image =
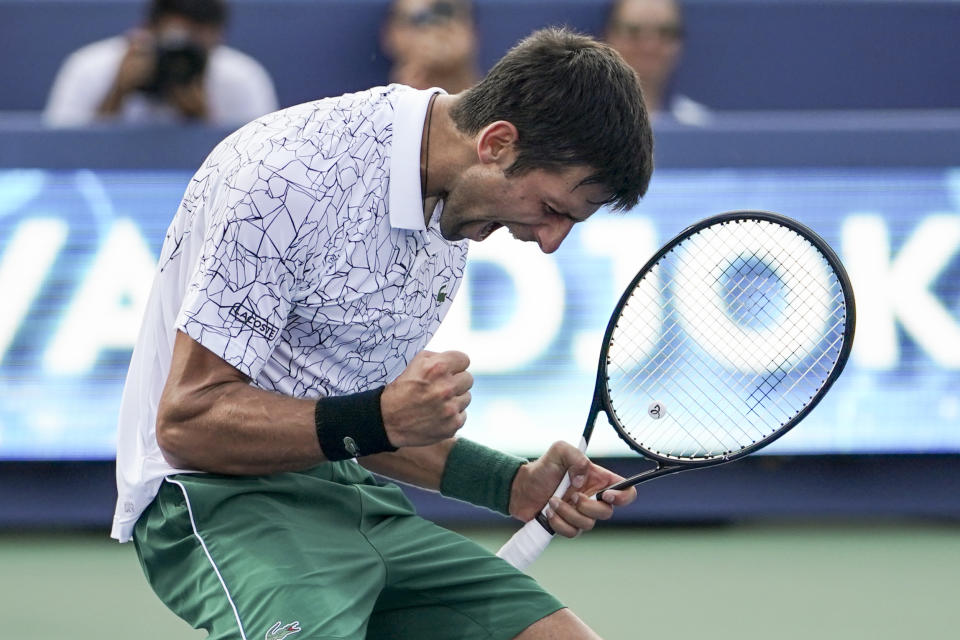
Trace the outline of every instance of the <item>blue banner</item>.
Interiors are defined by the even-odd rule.
[[[960,452],[960,169],[679,170],[659,170],[643,203],[630,213],[601,212],[574,230],[558,253],[548,256],[500,231],[483,243],[472,245],[467,278],[450,315],[430,349],[457,348],[471,356],[476,385],[463,435],[521,454],[539,454],[553,439],[578,439],[592,394],[602,332],[621,289],[658,247],[689,223],[726,210],[753,209],[776,211],[806,223],[824,237],[841,256],[853,280],[858,306],[858,328],[851,363],[826,400],[798,427],[770,448],[775,453]],[[191,174],[180,171],[69,171],[19,170],[0,174],[0,459],[104,459],[113,456],[120,393],[163,236]],[[610,429],[600,425],[590,452],[615,456],[627,451]]]

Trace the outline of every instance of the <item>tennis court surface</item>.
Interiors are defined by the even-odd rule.
[[[860,524],[776,524],[666,528],[604,527],[574,540],[557,540],[536,563],[531,572],[608,640],[665,637],[751,640],[957,638],[956,608],[960,599],[960,526],[954,524],[885,522]],[[43,640],[126,638],[175,640],[206,637],[178,620],[154,597],[140,571],[132,545],[118,545],[102,533],[64,533],[0,533],[0,638]],[[462,531],[489,548],[496,549],[513,530],[483,528]]]

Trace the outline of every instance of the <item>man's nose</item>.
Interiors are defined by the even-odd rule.
[[[567,218],[559,218],[557,220],[539,227],[536,234],[537,241],[543,253],[550,254],[557,250],[572,228],[574,222]]]

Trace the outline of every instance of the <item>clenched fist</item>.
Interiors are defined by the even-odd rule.
[[[465,410],[471,399],[470,389],[473,384],[473,377],[467,370],[469,359],[463,352],[449,351],[439,353],[425,351],[418,353],[399,377],[386,386],[381,397],[381,409],[385,430],[392,445],[399,448],[430,445],[451,437],[462,427],[466,419]]]

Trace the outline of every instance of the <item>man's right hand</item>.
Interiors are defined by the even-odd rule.
[[[156,61],[153,36],[147,30],[133,30],[128,35],[128,48],[120,63],[114,83],[116,89],[122,94],[126,94],[138,89],[148,82],[153,74]]]
[[[471,399],[470,389],[473,383],[473,376],[467,370],[469,359],[467,355],[457,351],[436,352],[424,351],[417,354],[400,376],[386,386],[381,397],[381,410],[387,435],[392,445],[399,448],[431,445],[451,437],[462,427],[466,419],[465,410]]]
[[[120,62],[110,90],[104,98],[97,110],[100,115],[114,115],[120,112],[123,103],[128,95],[144,86],[151,79],[156,62],[153,37],[149,31],[138,29],[127,34],[128,48]]]

